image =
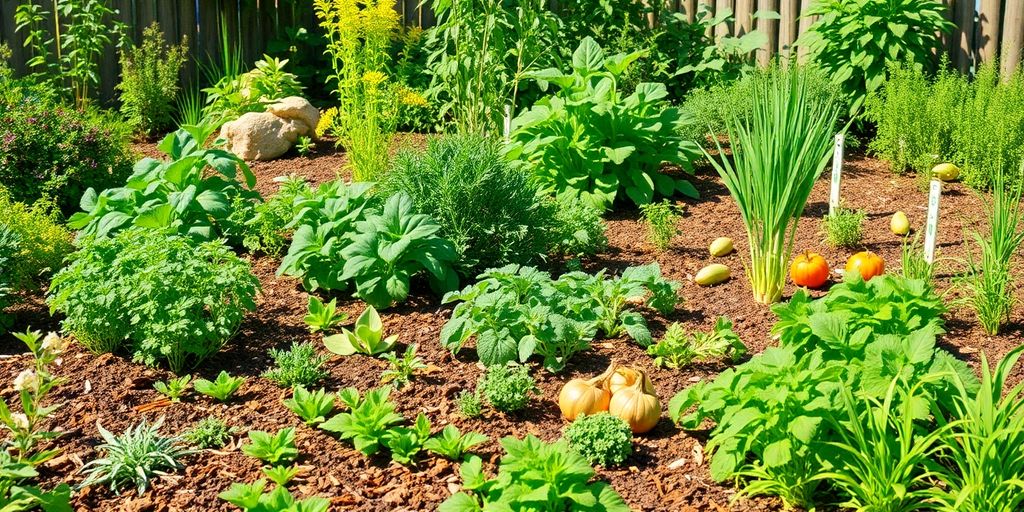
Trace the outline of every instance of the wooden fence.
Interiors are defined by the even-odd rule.
[[[229,39],[237,44],[246,62],[251,63],[264,53],[270,41],[283,37],[286,27],[303,27],[314,31],[316,25],[311,0],[108,0],[119,12],[118,19],[127,24],[134,41],[140,40],[143,29],[154,21],[159,22],[169,41],[176,41],[187,35],[194,58],[219,58],[222,26],[226,28]],[[1016,69],[1024,46],[1024,0],[943,0],[947,7],[947,17],[957,25],[953,32],[944,37],[945,50],[956,68],[967,72],[983,61],[998,57],[1005,72]],[[768,34],[768,43],[759,56],[764,60],[777,53],[789,54],[793,43],[815,20],[799,16],[814,0],[665,0],[669,8],[685,13],[692,20],[703,4],[716,12],[727,8],[734,12],[736,21],[717,30],[716,35],[741,34],[756,28]],[[16,32],[14,14],[16,6],[27,0],[0,0],[0,42],[6,42],[13,51],[12,63],[17,71],[24,72],[28,53],[23,47],[23,34]],[[404,24],[428,27],[434,23],[434,17],[428,8],[420,7],[418,0],[396,0],[396,8],[402,15]],[[101,96],[110,99],[119,74],[116,52],[112,50],[104,57],[101,67]],[[779,20],[752,19],[751,15],[760,10],[772,10],[782,15]],[[52,12],[51,0],[33,0],[47,6]],[[196,74],[191,68],[186,74],[187,80]]]

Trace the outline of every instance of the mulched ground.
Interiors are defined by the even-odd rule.
[[[292,491],[298,496],[319,495],[332,498],[333,510],[401,511],[431,510],[459,488],[458,467],[447,461],[426,455],[415,469],[392,464],[386,457],[367,458],[340,441],[304,425],[280,403],[289,394],[259,376],[271,365],[267,349],[286,347],[295,341],[319,342],[319,336],[308,333],[302,320],[308,297],[296,280],[274,277],[278,259],[246,254],[263,286],[258,311],[247,318],[235,340],[193,374],[210,379],[222,370],[249,378],[237,397],[224,406],[194,395],[182,402],[142,413],[136,410],[162,398],[151,385],[170,376],[167,371],[134,364],[119,355],[93,356],[76,347],[65,357],[58,374],[68,379],[55,398],[65,404],[53,417],[53,426],[66,432],[58,442],[64,453],[43,467],[43,485],[81,482],[80,466],[96,457],[97,422],[117,433],[142,419],[165,418],[164,432],[181,432],[209,414],[221,417],[241,430],[229,447],[188,456],[186,470],[160,479],[141,497],[128,490],[118,497],[105,488],[83,488],[73,500],[77,510],[173,511],[233,509],[215,496],[234,482],[260,479],[260,464],[237,449],[247,429],[270,430],[296,425],[304,474]],[[624,339],[599,340],[591,351],[577,355],[562,374],[535,373],[543,395],[535,398],[526,412],[509,416],[491,412],[478,419],[460,418],[454,399],[463,390],[471,389],[481,372],[471,349],[455,357],[438,345],[439,332],[451,311],[428,292],[417,291],[409,302],[383,313],[386,332],[400,334],[400,347],[417,342],[420,356],[430,367],[413,384],[391,395],[407,418],[424,411],[438,430],[449,423],[489,435],[492,440],[477,451],[494,466],[501,454],[500,437],[533,434],[545,440],[556,440],[564,426],[554,397],[567,379],[592,376],[605,368],[612,359],[645,369],[653,378],[663,407],[674,394],[701,378],[710,378],[726,368],[725,364],[701,363],[682,370],[655,369],[642,349]],[[703,196],[699,201],[687,201],[680,233],[666,252],[656,253],[647,242],[635,208],[624,206],[608,216],[609,250],[583,263],[586,270],[617,269],[658,260],[666,277],[682,281],[685,303],[668,318],[646,311],[655,335],[660,336],[669,322],[678,321],[690,329],[710,329],[718,315],[730,316],[743,340],[755,354],[771,344],[769,333],[774,317],[769,308],[755,304],[741,270],[746,238],[735,206],[713,171],[702,169],[693,180]],[[634,510],[779,510],[779,502],[768,499],[730,501],[736,491],[711,480],[702,456],[703,433],[683,432],[665,417],[651,433],[635,438],[635,452],[621,468],[598,468],[598,476],[610,482]],[[890,216],[899,209],[907,213],[913,227],[923,227],[927,196],[915,178],[891,175],[883,163],[861,156],[848,157],[842,191],[844,204],[868,211],[863,246],[884,256],[891,270],[898,268],[901,241],[888,230]],[[964,231],[984,217],[977,197],[958,183],[946,186],[941,205],[940,248],[944,261],[938,284],[955,300],[950,284],[964,250]],[[1024,324],[1020,307],[1002,336],[986,337],[969,312],[955,307],[948,316],[943,345],[976,367],[980,351],[996,359],[1018,344]],[[275,191],[274,177],[295,173],[317,183],[334,178],[346,159],[325,144],[311,158],[291,157],[252,166],[264,195]],[[840,267],[853,251],[830,249],[822,241],[820,218],[827,210],[828,182],[817,183],[800,228],[796,248],[820,251],[833,267]],[[330,359],[328,390],[352,385],[364,390],[377,386],[385,361],[358,355]],[[730,265],[734,278],[721,285],[704,289],[692,282],[692,275],[711,260],[706,247],[717,236],[732,236],[739,252],[716,260]],[[26,362],[17,341],[7,337],[0,341],[0,378],[7,386],[0,392],[9,402],[14,396],[10,383]],[[38,296],[17,307],[16,329],[57,327]],[[354,319],[364,306],[343,296],[339,305]],[[421,146],[424,138],[412,135],[403,142]],[[153,145],[141,145],[139,151],[153,155]]]

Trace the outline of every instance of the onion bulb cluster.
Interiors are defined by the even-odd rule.
[[[605,411],[626,421],[634,433],[643,433],[653,429],[661,417],[661,407],[652,382],[642,370],[618,365],[614,360],[603,373],[591,379],[573,379],[564,385],[559,394],[558,403],[563,416],[571,421],[582,414],[590,415]]]

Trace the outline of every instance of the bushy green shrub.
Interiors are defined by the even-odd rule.
[[[187,59],[187,40],[183,37],[181,44],[175,46],[167,45],[158,23],[154,21],[148,28],[144,29],[142,45],[122,49],[120,61],[122,69],[120,82],[117,87],[120,92],[121,105],[120,109],[133,128],[147,134],[163,130],[172,124],[172,114],[176,97],[179,89],[178,76]]]
[[[330,375],[322,366],[329,357],[318,354],[315,347],[309,343],[301,343],[293,342],[289,350],[273,349],[269,353],[276,366],[266,371],[263,376],[281,387],[290,387],[297,386],[312,387]]]
[[[841,84],[853,116],[859,112],[867,96],[880,88],[885,81],[888,66],[895,64],[908,64],[920,72],[933,65],[933,52],[942,47],[940,35],[951,30],[954,26],[946,17],[947,7],[939,0],[831,0],[814,3],[801,14],[815,19],[809,30],[800,36],[795,45],[808,49],[811,59]]]
[[[601,210],[609,208],[621,191],[636,205],[650,203],[657,196],[671,196],[678,192],[693,197],[699,196],[696,189],[683,178],[661,173],[662,163],[669,162],[679,164],[688,170],[699,149],[695,143],[681,139],[677,131],[682,119],[679,109],[669,105],[664,84],[641,83],[631,95],[624,94],[618,87],[618,78],[641,54],[637,53],[608,56],[593,39],[586,38],[573,54],[571,69],[567,72],[552,68],[528,74],[533,79],[554,85],[558,91],[543,98],[513,120],[509,156],[517,160],[534,175],[545,192],[577,196]]]
[[[825,236],[825,240],[831,247],[853,247],[860,243],[862,238],[863,224],[867,214],[865,210],[855,210],[837,207],[833,212],[825,215],[822,220],[822,225]]]
[[[220,349],[236,332],[246,311],[255,309],[254,299],[260,285],[246,261],[239,258],[220,241],[197,243],[188,238],[165,234],[156,230],[133,228],[109,238],[85,240],[80,249],[69,257],[69,265],[54,276],[48,296],[49,307],[64,314],[63,327],[93,352],[109,352],[120,348],[127,339],[135,360],[152,365],[164,359],[176,374],[188,364],[197,364]]]
[[[249,210],[242,208],[236,209],[240,214],[248,216],[248,220],[244,221],[242,229],[243,235],[243,246],[250,251],[260,251],[270,255],[278,256],[288,244],[292,231],[289,226],[295,215],[294,204],[298,198],[313,193],[302,177],[292,175],[274,179],[280,183],[278,191],[264,202],[258,203]]]
[[[118,122],[97,113],[77,110],[43,101],[38,98],[20,95],[15,98],[0,98],[0,185],[7,187],[14,201],[31,204],[43,197],[52,198],[66,215],[75,210],[82,195],[90,187],[108,188],[122,182],[130,173],[132,160],[126,132],[118,130]]]
[[[895,173],[909,169],[925,174],[939,162],[953,162],[962,168],[961,179],[974,189],[984,189],[990,186],[994,172],[1014,173],[1024,157],[1024,69],[1003,80],[996,63],[986,63],[981,66],[973,80],[952,71],[940,72],[933,80],[912,69],[895,68],[879,94],[868,102],[867,117],[877,124],[877,134],[869,148],[889,163]]]
[[[232,437],[232,427],[228,426],[225,421],[220,418],[213,416],[207,416],[181,435],[182,440],[201,449],[218,448],[223,447]]]
[[[550,251],[555,254],[573,257],[596,254],[607,248],[608,240],[606,236],[607,227],[602,217],[602,212],[598,209],[585,203],[579,199],[568,195],[564,195],[555,199],[555,233]]]
[[[567,427],[563,436],[571,448],[592,463],[604,466],[613,466],[621,464],[632,452],[632,432],[630,426],[622,419],[605,412],[592,415],[581,414]]]
[[[55,220],[55,212],[47,212],[46,202],[38,202],[32,206],[17,202],[13,202],[7,190],[0,185],[0,228],[6,228],[13,232],[18,239],[18,251],[12,255],[5,277],[10,285],[18,289],[33,289],[45,281],[46,276],[62,267],[65,256],[73,251],[72,236],[70,232]]]
[[[530,367],[513,363],[489,366],[478,383],[478,391],[492,407],[503,412],[513,412],[524,408],[530,400],[531,395],[540,393],[530,372]]]
[[[264,55],[263,59],[256,62],[254,69],[244,73],[235,74],[230,71],[216,78],[218,82],[203,90],[206,95],[206,104],[203,110],[204,117],[217,120],[218,125],[237,118],[248,112],[264,112],[267,105],[283,98],[301,95],[302,89],[296,76],[283,68],[289,63],[287,59],[282,60]]]
[[[543,200],[525,172],[512,167],[503,156],[499,144],[483,137],[454,135],[431,139],[424,151],[408,149],[400,152],[395,158],[389,172],[380,185],[384,197],[403,191],[411,197],[418,211],[431,216],[441,227],[438,235],[454,243],[459,256],[459,268],[465,275],[474,275],[485,268],[513,263],[528,264],[546,255],[549,248],[549,235],[555,214],[553,206]]]
[[[4,313],[5,309],[14,303],[16,290],[11,279],[13,273],[12,268],[17,254],[20,250],[20,236],[15,232],[6,226],[0,224],[0,335],[5,334],[10,325],[10,318]]]

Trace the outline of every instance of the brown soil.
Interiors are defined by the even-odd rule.
[[[334,510],[432,510],[459,487],[458,467],[444,460],[426,455],[416,468],[404,468],[383,457],[365,458],[346,443],[304,425],[280,403],[288,393],[259,376],[271,365],[267,350],[300,341],[319,343],[319,337],[308,333],[303,323],[307,295],[295,280],[273,276],[279,261],[273,257],[246,255],[263,285],[258,311],[250,315],[228,347],[194,373],[210,379],[222,370],[249,378],[237,397],[224,406],[194,395],[181,402],[140,413],[138,409],[162,398],[151,385],[170,376],[167,371],[138,365],[119,355],[93,356],[76,347],[67,355],[57,373],[69,380],[55,395],[64,405],[52,418],[53,427],[65,431],[58,443],[64,453],[43,467],[43,485],[82,482],[81,465],[97,457],[97,422],[117,433],[142,419],[165,418],[164,433],[181,432],[209,414],[221,417],[242,431],[228,448],[189,455],[185,471],[160,478],[143,497],[127,490],[119,497],[104,488],[84,488],[73,498],[77,510],[179,511],[232,509],[215,496],[235,481],[252,481],[261,477],[259,463],[237,449],[247,429],[270,430],[296,425],[304,475],[292,491],[298,496],[331,496]],[[615,269],[658,260],[666,277],[682,281],[685,303],[667,319],[648,312],[656,337],[674,320],[692,329],[709,329],[719,314],[732,318],[742,339],[755,354],[772,343],[769,333],[774,317],[769,308],[755,304],[741,272],[746,239],[736,208],[720,181],[706,168],[694,178],[703,198],[687,202],[680,233],[668,251],[658,254],[647,243],[635,209],[626,206],[608,216],[609,250],[583,263],[586,270]],[[492,440],[477,451],[493,465],[501,455],[499,438],[532,434],[546,440],[556,440],[564,425],[553,397],[567,379],[598,373],[613,358],[645,369],[652,376],[663,404],[684,387],[722,371],[726,364],[696,364],[680,371],[656,369],[642,349],[624,339],[599,340],[591,351],[576,356],[562,374],[535,373],[542,393],[525,413],[508,416],[491,412],[478,419],[460,418],[454,400],[460,391],[472,388],[481,371],[471,350],[454,357],[438,345],[439,332],[451,310],[421,289],[408,302],[383,314],[386,331],[400,334],[400,344],[418,343],[420,357],[431,367],[393,397],[407,418],[424,411],[438,430],[448,423],[489,435]],[[702,454],[702,433],[683,432],[665,417],[652,432],[635,438],[635,452],[621,468],[598,468],[598,477],[609,481],[634,510],[778,510],[780,503],[766,499],[731,501],[735,490],[711,481]],[[905,211],[914,227],[923,226],[927,198],[914,178],[891,175],[882,162],[856,155],[846,164],[843,187],[844,204],[867,210],[863,246],[884,256],[890,268],[899,267],[900,239],[889,232],[889,217],[897,210]],[[1018,310],[1002,337],[985,336],[969,313],[956,309],[949,314],[944,346],[976,366],[980,350],[995,359],[1018,344],[1024,320]],[[982,218],[978,198],[959,184],[947,185],[942,201],[939,237],[943,257],[963,257],[963,231]],[[272,178],[296,172],[315,183],[333,179],[346,159],[324,143],[311,158],[293,157],[253,165],[261,192],[268,195],[276,188]],[[817,184],[799,230],[796,248],[819,251],[837,268],[855,251],[829,248],[820,240],[820,217],[827,211],[827,181]],[[357,355],[329,360],[329,390],[353,385],[364,391],[377,385],[386,364],[380,359]],[[738,252],[719,260],[733,268],[734,278],[721,285],[703,289],[692,282],[692,275],[711,260],[707,253],[708,243],[718,235],[734,238]],[[56,328],[38,296],[17,308],[16,328]],[[7,336],[0,344],[0,380],[9,383],[27,361],[16,341]],[[945,290],[959,265],[949,260],[940,272],[939,287]],[[340,305],[353,318],[363,309],[360,302],[340,296]],[[8,385],[0,393],[10,402],[14,392]],[[138,148],[151,155],[153,146]],[[421,136],[408,141],[421,146]]]

